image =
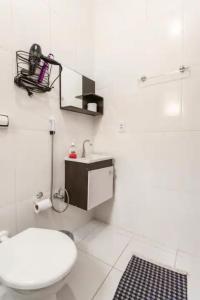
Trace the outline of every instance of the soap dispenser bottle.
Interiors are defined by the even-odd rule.
[[[76,159],[77,157],[76,147],[74,142],[72,142],[70,147],[69,150],[69,158]]]

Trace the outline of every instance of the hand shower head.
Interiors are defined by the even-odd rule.
[[[49,130],[50,134],[55,134],[56,129],[55,124],[55,118],[54,117],[50,117],[49,120]]]

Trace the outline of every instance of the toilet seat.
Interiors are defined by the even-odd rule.
[[[14,289],[23,290],[34,290],[48,287],[64,278],[69,273],[75,262],[77,257],[77,251],[74,242],[66,235],[58,231],[35,228],[31,228],[22,232],[1,244],[0,245],[0,282],[6,286]]]

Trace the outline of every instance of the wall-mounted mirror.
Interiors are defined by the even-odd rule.
[[[62,89],[61,104],[61,108],[63,107],[73,106],[78,108],[82,108],[82,102],[81,100],[76,98],[77,96],[82,95],[82,75],[68,68],[64,67],[63,66],[62,77]]]
[[[76,112],[90,115],[94,116],[103,115],[103,98],[95,94],[95,81],[86,77],[75,71],[66,67],[63,67],[62,75],[62,79],[61,98],[60,105],[61,109]]]

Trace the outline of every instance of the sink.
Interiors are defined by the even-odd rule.
[[[77,159],[73,159],[66,157],[65,158],[66,161],[72,161],[76,162],[89,164],[92,163],[108,160],[113,159],[113,157],[107,155],[101,154],[92,154],[84,158],[78,157]]]

